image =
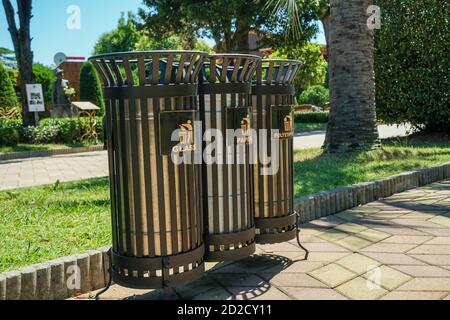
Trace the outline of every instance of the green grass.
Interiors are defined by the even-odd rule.
[[[392,139],[385,141],[380,149],[367,152],[333,155],[322,153],[322,149],[313,149],[299,150],[295,152],[295,175],[294,184],[296,197],[333,189],[339,187],[378,179],[406,171],[413,170],[444,162],[450,161],[450,141],[448,137],[433,137],[429,138],[415,137],[411,138]]]
[[[78,147],[82,147],[91,145],[95,145],[94,143],[84,142],[82,143],[59,144],[18,144],[17,146],[13,147],[4,146],[0,146],[0,154],[10,153],[14,152],[33,151],[52,150],[72,148]]]
[[[75,182],[0,192],[0,272],[19,268],[28,265],[75,253],[97,248],[110,244],[110,224],[108,179],[102,178]],[[448,137],[434,137],[430,138],[396,139],[384,142],[385,146],[377,150],[364,153],[333,155],[322,154],[320,149],[299,150],[295,152],[295,188],[296,196],[300,196],[333,189],[337,187],[368,181],[450,160],[450,143]]]
[[[319,130],[326,130],[327,124],[325,123],[295,123],[295,131],[300,132],[310,131]]]
[[[18,268],[28,265],[100,247],[110,243],[110,224],[108,179],[104,178],[70,183],[64,183],[46,186],[0,192],[0,237],[1,241],[0,254],[0,272]]]

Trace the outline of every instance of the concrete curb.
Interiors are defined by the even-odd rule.
[[[394,194],[399,193],[435,182],[450,178],[450,162],[414,171],[401,173],[397,175],[366,183],[362,183],[326,192],[321,192],[304,197],[295,199],[295,208],[301,215],[300,219],[302,223],[305,223],[321,217],[327,216],[349,209],[388,197]]]
[[[104,287],[108,280],[109,255],[107,254],[109,247],[105,247],[97,250],[92,250],[82,254],[78,254],[27,267],[19,270],[0,273],[0,300],[25,299],[43,300],[48,299],[66,299]],[[306,223],[313,220],[375,201],[411,189],[450,178],[450,162],[411,172],[407,172],[367,183],[363,183],[316,194],[295,199],[295,208],[300,214],[301,223]],[[76,279],[73,270],[78,270],[79,274]],[[78,284],[75,289],[72,284]]]
[[[45,157],[58,155],[81,153],[99,151],[103,151],[103,145],[93,146],[81,147],[61,149],[49,150],[29,151],[0,154],[0,161],[19,159],[33,158],[40,157]]]

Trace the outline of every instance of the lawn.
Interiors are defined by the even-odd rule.
[[[18,145],[14,147],[4,146],[0,146],[0,154],[10,153],[14,152],[31,151],[54,150],[61,149],[66,149],[71,148],[88,146],[92,145],[96,145],[97,144],[86,142],[79,142],[81,143],[59,144],[18,144]]]
[[[16,268],[107,245],[110,241],[110,222],[108,178],[103,178],[31,188],[0,192],[0,237],[1,241],[0,258],[0,272]]]
[[[110,244],[110,226],[108,178],[100,178],[83,181],[0,192],[0,238],[2,242],[0,253],[0,272],[17,268],[55,258],[104,246]],[[309,194],[351,184],[368,181],[406,171],[424,167],[439,163],[450,161],[450,143],[448,137],[434,137],[430,139],[419,138],[407,139],[395,139],[385,142],[383,148],[365,153],[359,153],[343,155],[325,155],[318,149],[299,150],[295,152],[295,191],[297,196]]]
[[[325,123],[295,123],[295,131],[300,132],[310,131],[321,130],[326,130],[327,126],[327,124]]]

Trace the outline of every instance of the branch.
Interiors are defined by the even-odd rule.
[[[11,0],[2,0],[3,5],[5,12],[5,13],[7,20],[9,31],[11,35],[12,41],[16,51],[19,49],[19,35],[18,30],[16,25],[14,9],[10,1]]]

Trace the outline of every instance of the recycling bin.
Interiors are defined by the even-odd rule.
[[[252,103],[253,125],[259,135],[258,143],[254,144],[254,154],[257,159],[253,166],[253,207],[254,211],[257,243],[266,244],[283,242],[296,238],[296,215],[294,211],[293,164],[293,131],[294,123],[292,106],[295,101],[295,89],[293,84],[303,63],[293,60],[262,60],[257,68],[256,75],[252,87]]]
[[[251,255],[255,250],[255,233],[251,194],[251,172],[249,143],[251,126],[251,81],[260,59],[258,56],[238,54],[218,54],[209,56],[200,75],[199,91],[200,111],[206,143],[204,147],[203,188],[205,231],[205,260],[210,261],[217,261],[236,260]],[[228,132],[236,133],[235,137],[228,138]],[[210,146],[216,141],[216,149]]]
[[[174,155],[182,159],[192,157],[199,145],[194,138],[197,134],[194,123],[199,120],[198,99],[198,75],[201,70],[206,53],[194,51],[151,51],[100,55],[90,58],[102,80],[106,105],[106,125],[108,149],[112,225],[111,276],[116,284],[134,288],[166,288],[192,281],[204,274],[204,250],[201,187],[201,165],[191,161],[174,161]]]

